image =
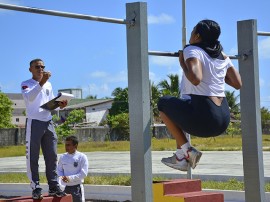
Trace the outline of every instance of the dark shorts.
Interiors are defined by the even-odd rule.
[[[158,110],[164,113],[177,125],[186,132],[192,135],[200,137],[212,137],[217,136],[224,132],[227,128],[229,124],[230,120],[230,112],[226,97],[224,97],[221,106],[217,106],[208,96],[192,95],[190,100],[182,99],[170,96],[165,96],[161,98],[158,103]]]
[[[72,196],[73,202],[82,202],[82,193],[81,186],[79,183],[78,185],[68,186],[66,186],[64,192],[68,194],[71,194]]]

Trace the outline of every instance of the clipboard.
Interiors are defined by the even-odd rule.
[[[67,100],[68,103],[73,97],[74,99],[74,95],[72,94],[61,92],[57,94],[57,96],[48,102],[40,106],[42,108],[47,110],[51,110],[50,111],[55,109],[59,107],[59,103],[63,101]]]

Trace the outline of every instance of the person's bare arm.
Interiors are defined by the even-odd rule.
[[[183,56],[183,52],[179,51],[179,61],[182,68],[187,78],[192,84],[196,86],[199,85],[202,79],[202,65],[199,59],[195,58],[188,58],[185,62]]]
[[[238,90],[241,88],[242,84],[241,77],[237,70],[233,67],[229,67],[231,68],[228,68],[227,73],[225,78],[225,82],[229,85],[233,87]]]

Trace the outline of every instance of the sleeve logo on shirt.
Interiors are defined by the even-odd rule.
[[[24,90],[28,88],[28,86],[22,86],[22,90]]]
[[[49,96],[49,89],[46,89],[46,95]]]

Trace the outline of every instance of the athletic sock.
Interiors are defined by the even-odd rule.
[[[182,149],[185,156],[188,156],[187,150],[188,152],[188,150],[191,146],[189,142],[186,143],[181,146],[181,150]]]

